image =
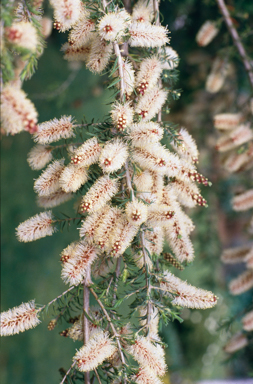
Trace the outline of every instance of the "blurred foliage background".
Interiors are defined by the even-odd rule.
[[[245,237],[245,224],[248,217],[233,213],[229,201],[237,185],[250,185],[250,175],[230,176],[220,168],[219,158],[214,149],[216,137],[212,123],[213,113],[237,110],[250,93],[245,73],[223,25],[219,34],[207,48],[198,48],[195,39],[196,33],[206,19],[219,20],[221,16],[214,0],[161,1],[162,22],[171,32],[171,46],[178,52],[180,59],[178,88],[182,89],[182,95],[179,101],[170,105],[171,113],[167,116],[167,120],[186,127],[196,140],[200,151],[199,170],[213,182],[212,188],[202,188],[202,192],[209,205],[208,209],[198,208],[190,212],[196,226],[193,237],[196,257],[193,264],[177,275],[194,285],[211,290],[220,297],[216,308],[203,311],[185,309],[182,314],[185,321],[181,324],[174,322],[160,329],[168,346],[169,377],[163,382],[180,383],[189,383],[205,379],[236,377],[246,377],[250,373],[252,346],[238,353],[230,359],[223,353],[222,347],[231,333],[231,327],[219,327],[225,322],[239,312],[252,301],[252,291],[237,297],[231,297],[227,290],[227,282],[238,273],[238,266],[226,268],[220,263],[220,255],[223,248],[241,244]],[[59,259],[60,252],[72,241],[78,239],[78,232],[74,226],[64,230],[64,236],[59,232],[52,237],[26,244],[17,242],[15,230],[19,223],[41,211],[36,204],[33,181],[39,174],[29,168],[26,157],[33,144],[30,135],[26,132],[15,136],[1,137],[1,212],[2,216],[1,235],[1,311],[35,298],[37,303],[45,304],[66,289],[60,277],[61,266]],[[89,121],[102,119],[108,113],[111,94],[105,88],[105,76],[94,76],[82,66],[67,64],[59,47],[67,40],[67,36],[54,31],[47,41],[47,46],[39,62],[38,70],[30,81],[25,82],[24,89],[37,108],[40,123],[64,114],[74,116],[79,123],[84,117]],[[50,332],[46,329],[49,319],[45,318],[40,326],[25,333],[3,339],[0,358],[2,383],[46,384],[60,382],[59,367],[69,368],[74,351],[80,345],[58,334],[66,328],[66,323]],[[226,49],[232,62],[232,70],[222,90],[217,94],[210,94],[205,91],[205,81],[213,60],[220,49]],[[249,55],[252,55],[253,46],[249,42],[247,31],[253,20],[253,3],[247,0],[228,1],[237,27],[243,38]],[[72,216],[74,203],[70,201],[57,209]],[[50,8],[46,8],[46,14],[52,17]],[[231,326],[235,331],[239,324],[235,323]]]

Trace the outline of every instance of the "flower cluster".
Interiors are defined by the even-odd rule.
[[[45,208],[52,208],[70,199],[78,193],[81,197],[76,206],[80,226],[79,238],[62,250],[60,260],[62,264],[61,278],[71,287],[63,295],[73,289],[83,292],[83,313],[73,321],[74,325],[61,333],[75,340],[84,341],[84,345],[75,353],[73,367],[86,374],[100,366],[110,380],[119,375],[125,383],[126,373],[137,383],[158,383],[167,370],[164,351],[158,330],[160,315],[169,316],[162,308],[168,305],[172,312],[176,306],[203,309],[213,307],[218,300],[213,293],[193,287],[163,268],[170,263],[180,268],[194,259],[194,249],[189,237],[195,226],[183,207],[208,206],[197,184],[210,185],[209,181],[197,171],[198,151],[195,141],[185,128],[181,128],[176,139],[170,143],[170,149],[161,143],[166,128],[161,118],[169,91],[161,84],[164,71],[172,71],[178,65],[178,55],[168,44],[168,31],[157,22],[156,11],[148,0],[139,0],[134,6],[132,15],[110,3],[102,10],[96,6],[85,8],[85,3],[78,0],[50,0],[54,9],[55,27],[61,31],[69,31],[68,41],[63,48],[66,60],[83,60],[91,71],[99,73],[106,68],[110,71],[111,87],[115,87],[118,97],[111,107],[110,116],[106,123],[93,123],[89,125],[90,132],[86,132],[82,125],[74,124],[72,116],[65,116],[39,124],[33,138],[36,144],[27,157],[30,167],[37,170],[46,167],[35,181],[34,189],[38,196],[38,205]],[[20,241],[32,241],[54,233],[57,224],[70,220],[53,218],[52,211],[45,211],[20,224],[17,229],[17,235]],[[121,322],[117,309],[128,294],[121,296],[125,281],[131,288],[131,295],[139,293],[141,299],[135,309],[139,312],[139,331],[134,333],[129,325]],[[140,48],[146,56],[142,61],[122,57],[121,43]],[[91,292],[101,309],[99,316],[90,309],[88,297]],[[131,355],[138,364],[138,370],[126,367],[126,353]],[[155,297],[161,290],[165,293],[161,298],[162,306],[158,306]],[[77,140],[78,132],[75,128],[80,128],[86,139]],[[162,251],[169,246],[172,253],[170,257]],[[57,317],[48,328],[53,329],[57,322]],[[63,317],[70,321],[69,312]],[[61,308],[59,318],[63,316]]]

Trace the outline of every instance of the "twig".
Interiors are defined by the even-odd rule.
[[[141,236],[141,241],[142,249],[144,257],[145,265],[146,278],[147,294],[148,298],[147,313],[147,327],[149,332],[149,328],[151,317],[151,304],[149,299],[150,293],[150,289],[151,289],[149,281],[148,273],[147,260],[148,255],[147,254],[145,246],[145,242],[144,231],[142,231]]]
[[[123,73],[123,62],[119,47],[118,43],[116,42],[114,42],[114,52],[115,54],[118,59],[118,66],[120,81],[120,98],[121,102],[123,102],[125,90],[124,76]]]
[[[74,367],[75,363],[75,361],[68,370],[60,383],[60,384],[64,384],[65,381],[72,368]]]
[[[240,56],[241,56],[244,66],[249,78],[252,89],[253,89],[253,69],[247,57],[246,52],[238,34],[237,30],[234,27],[229,13],[225,3],[224,0],[216,0],[224,19],[230,34],[237,49]]]
[[[120,256],[117,261],[115,272],[116,276],[115,283],[113,291],[114,291],[112,305],[114,305],[116,301],[116,296],[118,284],[119,275],[120,275],[121,258]]]
[[[159,4],[158,0],[153,0],[153,7],[155,19],[155,23],[158,27],[160,24],[160,19],[159,8]],[[160,123],[161,123],[162,119],[162,110],[160,109],[157,116],[157,122]],[[160,77],[158,81],[158,86],[161,87],[162,85],[162,81]],[[160,50],[158,48],[158,54]]]
[[[100,384],[102,384],[97,371],[95,367],[94,370],[96,376],[99,383]]]
[[[125,163],[126,176],[126,180],[128,189],[130,190],[131,194],[132,201],[134,201],[135,200],[134,191],[132,187],[131,179],[128,166],[128,162]]]
[[[83,301],[83,311],[87,314],[88,314],[89,308],[89,296],[90,292],[89,291],[88,285],[90,281],[90,270],[88,267],[87,274],[83,286],[83,291],[84,289],[83,296],[84,300]],[[88,343],[89,339],[89,322],[86,316],[84,314],[83,321],[83,329],[84,341],[84,345],[86,345]],[[89,372],[85,372],[84,376],[85,380],[84,381],[85,384],[90,384],[90,372],[88,371]]]
[[[91,288],[89,288],[90,291],[94,297],[104,313],[106,318],[109,323],[116,340],[118,348],[120,355],[121,360],[123,365],[126,365],[125,358],[122,349],[122,347],[119,340],[119,336],[113,324],[109,315],[104,306],[93,289]]]
[[[37,310],[37,312],[39,312],[43,310],[46,306],[50,306],[52,304],[67,293],[74,289],[75,288],[77,287],[75,286],[73,286],[71,287],[65,291],[60,295],[55,298],[47,304],[42,306],[42,307]]]

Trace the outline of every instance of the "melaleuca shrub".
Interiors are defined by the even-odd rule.
[[[60,256],[62,267],[61,277],[68,289],[43,307],[30,302],[1,314],[2,334],[6,336],[37,326],[44,311],[54,306],[54,315],[47,328],[52,331],[63,317],[72,325],[61,334],[80,343],[62,383],[69,375],[75,382],[77,372],[82,373],[86,383],[93,377],[113,382],[159,383],[167,369],[163,342],[159,334],[159,323],[179,319],[180,307],[204,309],[213,307],[218,300],[213,293],[193,286],[170,272],[170,265],[181,270],[194,260],[194,251],[190,236],[195,226],[184,209],[198,206],[204,207],[208,204],[201,194],[200,185],[209,186],[210,182],[197,171],[198,151],[195,141],[185,128],[176,131],[163,121],[163,112],[171,98],[180,96],[173,88],[179,56],[170,46],[169,31],[160,24],[158,2],[140,0],[135,3],[131,15],[123,8],[121,2],[92,2],[51,0],[55,18],[54,26],[61,32],[68,31],[68,41],[62,48],[66,60],[83,62],[90,71],[99,74],[107,72],[108,88],[115,88],[115,97],[108,117],[102,122],[78,123],[73,116],[65,116],[38,124],[33,136],[35,145],[28,155],[28,162],[33,170],[44,169],[34,184],[38,205],[46,210],[20,224],[17,228],[17,236],[20,242],[29,242],[52,234],[58,229],[63,229],[65,223],[77,222],[76,240],[63,249]],[[76,213],[71,217],[62,217],[51,210],[66,201],[76,198]],[[133,301],[126,316],[121,316],[122,307],[130,296]],[[79,312],[71,315],[71,304],[74,300]],[[90,306],[90,296],[96,301],[96,307]],[[160,143],[165,137],[168,145]],[[131,318],[137,318],[138,326]]]

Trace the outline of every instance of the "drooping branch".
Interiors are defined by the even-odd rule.
[[[90,280],[90,270],[88,267],[87,275],[83,285],[83,310],[84,312],[85,313],[88,314],[89,308],[89,298],[90,292],[88,287]],[[89,323],[87,318],[84,314],[83,321],[83,327],[84,345],[86,345],[88,343],[89,339]],[[84,383],[86,384],[90,384],[90,372],[85,372],[85,378]]]
[[[224,0],[216,0],[224,19],[230,34],[241,58],[249,78],[252,89],[253,89],[253,69],[247,57],[245,49],[242,43],[237,31],[234,27],[229,13],[225,3]]]

